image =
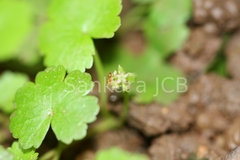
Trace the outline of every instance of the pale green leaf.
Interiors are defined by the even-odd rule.
[[[189,31],[187,26],[186,25],[187,20],[188,20],[191,15],[192,0],[183,0],[179,1],[171,0],[161,0],[153,4],[151,9],[147,20],[145,21],[144,28],[145,33],[148,40],[148,43],[158,50],[160,54],[163,58],[165,58],[170,55],[173,51],[175,51],[180,48],[188,37],[189,35]]]
[[[49,21],[45,24],[42,27],[40,35],[40,48],[45,56],[44,63],[48,66],[58,65],[62,65],[66,67],[69,72],[75,70],[79,70],[83,72],[87,69],[91,68],[93,64],[93,56],[95,53],[95,48],[93,43],[92,38],[108,38],[113,37],[115,31],[119,28],[120,24],[120,18],[118,15],[121,10],[121,0],[90,0],[86,1],[80,0],[54,0],[51,5],[49,11]]]
[[[172,24],[162,27],[154,27],[152,24],[148,23],[144,25],[146,28],[145,33],[149,42],[148,42],[150,46],[155,47],[159,52],[161,57],[165,58],[166,57],[174,51],[180,48],[184,43],[187,38],[188,38],[189,32],[188,28],[183,24],[177,24],[179,25]]]
[[[93,63],[93,56],[95,52],[94,45],[92,40],[89,36],[77,31],[78,30],[77,26],[71,25],[72,24],[67,25],[49,22],[43,26],[40,37],[40,44],[42,52],[46,54],[44,61],[46,66],[58,65],[62,65],[67,68],[69,72],[75,70],[79,70],[84,73],[86,67],[87,68],[91,68]]]
[[[35,149],[32,148],[28,149],[23,149],[18,142],[15,142],[13,143],[11,148],[9,148],[9,151],[13,154],[14,158],[13,160],[37,160],[38,156],[38,153],[35,153]]]
[[[0,90],[2,94],[1,93],[0,100],[0,109],[7,113],[11,113],[14,109],[13,100],[16,92],[22,85],[28,81],[28,76],[20,73],[15,73],[8,71],[4,71],[0,76]]]
[[[150,11],[149,18],[152,22],[158,26],[166,26],[170,24],[185,24],[188,19],[190,18],[192,10],[192,1],[190,0],[183,0],[179,1],[173,0],[160,0],[153,4],[151,9]]]
[[[42,58],[38,50],[38,30],[36,26],[35,26],[31,33],[30,33],[22,44],[19,48],[18,52],[17,50],[16,59],[18,60],[23,64],[30,67],[37,64],[41,59]]]
[[[38,74],[35,81],[36,84],[30,82],[20,89],[18,91],[15,98],[16,109],[12,114],[10,118],[10,130],[15,138],[19,138],[19,142],[24,149],[32,147],[38,148],[41,144],[51,124],[51,126],[58,140],[68,144],[75,140],[81,139],[85,137],[87,128],[87,123],[94,121],[99,110],[99,108],[96,97],[87,95],[92,89],[93,83],[89,74],[78,71],[73,71],[65,77],[66,72],[62,65],[58,67],[54,67],[48,68],[44,71]]]
[[[61,21],[67,23],[64,25],[73,25],[77,27],[76,33],[79,32],[86,34],[94,38],[109,38],[113,37],[115,31],[119,28],[120,24],[120,19],[119,15],[122,7],[121,4],[121,0],[86,0],[88,1],[82,0],[53,0],[52,4],[49,11],[49,17],[54,21]]]
[[[108,149],[98,151],[96,156],[96,160],[149,160],[149,159],[146,155],[138,153],[131,153],[123,150],[117,147],[113,147]]]
[[[32,27],[31,21],[33,16],[30,5],[27,3],[23,1],[13,0],[1,0],[0,3],[0,61],[8,60],[9,59],[13,57],[20,46],[28,34]]]
[[[0,160],[14,160],[13,154],[8,150],[4,148],[4,147],[0,145]]]

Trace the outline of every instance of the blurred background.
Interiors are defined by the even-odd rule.
[[[131,103],[128,122],[129,127],[137,131],[138,146],[129,149],[125,143],[125,148],[131,151],[140,148],[147,152],[152,160],[169,159],[214,159],[225,156],[229,152],[240,144],[240,139],[233,136],[240,136],[240,119],[236,117],[240,116],[240,68],[238,64],[240,60],[240,0],[234,0],[122,0],[121,25],[113,38],[109,39],[94,39],[94,43],[103,63],[106,77],[110,71],[115,70],[119,64],[128,72],[138,73],[138,80],[146,83],[146,90],[140,93],[137,91],[138,83],[131,88]],[[6,147],[10,145],[13,140],[8,128],[10,114],[14,108],[13,102],[14,96],[18,88],[28,81],[34,81],[36,74],[46,68],[44,55],[41,51],[39,44],[41,37],[41,27],[48,19],[48,10],[51,0],[0,0],[0,144]],[[179,92],[179,77],[187,80],[188,89],[185,93]],[[119,102],[109,102],[109,108],[114,112],[118,112],[115,106],[122,105],[121,99]],[[86,71],[92,74],[94,80],[96,80],[96,72],[94,67]],[[162,83],[166,90],[173,90],[169,93],[163,90]],[[167,76],[172,79],[164,81]],[[157,92],[157,96],[152,96]]]

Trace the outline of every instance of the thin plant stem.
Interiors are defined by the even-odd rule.
[[[111,115],[108,110],[107,107],[107,96],[105,92],[106,91],[105,86],[106,82],[104,82],[105,78],[104,80],[104,71],[102,63],[99,56],[98,52],[96,50],[96,54],[95,52],[94,58],[95,62],[94,62],[97,73],[98,78],[100,87],[100,99],[101,111],[104,117],[108,117],[111,116]]]
[[[61,155],[63,150],[68,146],[61,142],[58,142],[57,153],[57,155],[56,153],[53,159],[54,160],[59,160],[60,159],[60,155]]]
[[[56,148],[55,148],[51,150],[50,150],[44,154],[44,155],[39,158],[39,160],[50,160],[50,158],[54,157],[54,156],[56,153]]]
[[[121,115],[120,119],[121,117],[121,121],[123,124],[126,120],[128,113],[129,106],[128,105],[129,100],[129,96],[128,92],[124,92],[123,94],[124,98],[124,102],[122,111]]]
[[[59,142],[57,148],[55,148],[51,150],[50,150],[38,159],[41,160],[59,160],[60,158],[60,154],[61,156],[62,152],[66,147],[66,145],[61,142]]]
[[[87,134],[86,138],[88,138],[103,132],[108,131],[114,129],[120,128],[122,125],[121,121],[118,121],[120,120],[112,116],[111,117],[105,118],[103,119],[99,122],[90,130],[89,131]]]

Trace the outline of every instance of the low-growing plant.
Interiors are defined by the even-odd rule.
[[[126,117],[126,111],[123,112],[120,123],[111,116],[111,120],[106,120],[110,115],[106,108],[106,97],[103,91],[104,87],[103,79],[104,74],[101,62],[94,46],[92,38],[111,38],[120,25],[120,21],[119,14],[121,10],[121,1],[117,0],[113,1],[109,0],[95,0],[85,1],[73,0],[69,1],[63,0],[53,0],[49,8],[48,15],[48,21],[41,26],[40,33],[40,48],[44,54],[44,63],[47,67],[45,70],[38,73],[35,79],[35,83],[29,82],[19,89],[15,95],[14,102],[15,109],[11,115],[10,120],[10,129],[14,138],[18,138],[18,142],[14,142],[11,148],[3,154],[5,159],[37,159],[38,154],[34,152],[42,143],[48,131],[51,127],[60,143],[54,152],[50,151],[40,159],[51,158],[58,159],[64,146],[62,143],[69,144],[74,140],[79,140],[83,138],[87,135],[87,124],[94,121],[100,109],[97,97],[88,95],[93,88],[93,84],[90,74],[85,72],[85,68],[91,68],[93,64],[94,58],[97,72],[99,77],[101,88],[100,100],[105,121],[96,127],[100,132],[104,126],[107,130],[112,127],[117,127],[123,123]],[[109,80],[109,86],[115,89],[122,89],[123,92],[127,92],[130,88],[130,83],[134,83],[135,74],[127,73],[119,66],[118,71],[114,71]],[[6,85],[13,82],[6,79],[14,73],[6,73],[2,78],[2,89]],[[29,27],[25,27],[24,31],[21,31],[22,35],[16,38],[15,46],[19,43],[21,38]],[[2,3],[8,7],[17,1],[9,2],[3,1]],[[29,9],[25,5],[20,3],[19,9],[25,10]],[[112,120],[117,124],[111,125],[101,125]],[[5,54],[15,47],[10,46],[9,49],[2,50]],[[20,81],[20,76],[17,80],[21,86],[26,80]],[[20,86],[13,86],[13,93]],[[13,55],[6,56],[2,54],[4,59]],[[94,9],[90,4],[94,3]]]
[[[126,120],[128,111],[129,92],[137,95],[133,98],[136,102],[147,103],[154,100],[168,104],[178,97],[176,93],[167,95],[171,98],[166,99],[166,94],[162,91],[153,99],[155,77],[159,81],[168,74],[174,78],[182,74],[166,64],[165,59],[171,52],[175,51],[186,38],[188,33],[184,25],[189,15],[189,0],[184,1],[183,8],[184,12],[177,21],[171,24],[166,24],[166,18],[174,15],[166,6],[170,6],[176,2],[166,0],[160,1],[154,0],[148,1],[134,0],[140,6],[146,3],[150,4],[148,16],[141,25],[148,41],[148,46],[144,54],[137,61],[145,65],[131,64],[134,58],[123,54],[119,54],[118,61],[110,66],[103,65],[94,43],[93,39],[112,38],[120,26],[120,19],[119,15],[122,9],[121,0],[52,0],[47,10],[44,4],[49,2],[39,0],[35,2],[30,1],[2,0],[0,4],[0,25],[0,35],[8,38],[0,41],[0,61],[5,61],[13,59],[21,60],[27,66],[37,65],[42,62],[37,50],[39,40],[39,47],[46,69],[38,72],[35,78],[35,82],[28,82],[28,75],[6,71],[0,76],[0,90],[7,90],[5,96],[0,97],[1,110],[11,114],[10,119],[10,130],[14,138],[19,139],[7,150],[0,146],[0,159],[10,160],[14,159],[33,160],[39,157],[35,150],[40,147],[50,128],[52,129],[59,143],[57,147],[49,151],[40,157],[41,160],[50,159],[56,160],[60,158],[62,151],[76,140],[80,140],[91,135],[122,126]],[[110,90],[123,93],[124,99],[124,106],[119,117],[112,115],[107,108],[106,83]],[[130,154],[117,148],[113,148],[105,151],[99,151],[96,155],[96,160],[111,159],[127,160]],[[97,73],[99,84],[99,99],[95,96],[88,94],[92,91],[94,84],[91,75],[85,71],[94,65]],[[130,90],[130,85],[135,82],[137,77],[148,84],[146,92],[140,94]],[[88,124],[95,121],[99,112],[103,118],[99,123],[88,129]],[[146,160],[147,156],[132,154],[131,160],[137,159]],[[152,76],[148,77],[150,71],[158,68],[158,72],[154,71]],[[175,85],[171,82],[166,86],[170,89]],[[154,36],[156,30],[159,30],[157,40]],[[35,26],[30,22],[35,16]],[[123,49],[117,49],[116,53],[121,53]],[[177,37],[172,38],[175,33],[180,33]],[[117,70],[115,65],[120,63],[123,67],[119,65]],[[170,26],[169,31],[163,29]],[[46,9],[48,14],[42,14]],[[39,6],[40,10],[33,11]],[[14,106],[10,105],[13,100]],[[125,72],[125,69],[132,72]],[[173,45],[168,45],[171,41]],[[106,82],[107,73],[109,74]],[[161,17],[157,17],[160,13]],[[168,39],[161,38],[168,37]]]

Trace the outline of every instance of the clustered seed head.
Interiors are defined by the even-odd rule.
[[[125,73],[124,69],[119,65],[118,67],[118,71],[115,70],[114,72],[110,73],[108,81],[109,82],[108,85],[114,90],[122,90],[124,92],[128,92],[130,89],[130,85],[135,82],[135,80],[137,76],[135,73]]]

